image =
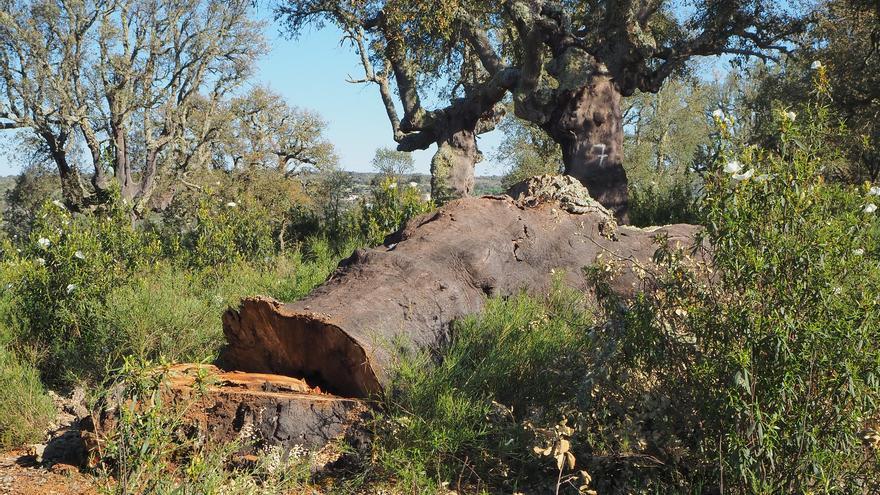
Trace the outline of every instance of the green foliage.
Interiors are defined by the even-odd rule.
[[[416,216],[427,212],[434,208],[433,202],[423,200],[420,189],[415,185],[398,186],[397,177],[385,177],[372,189],[370,201],[363,200],[353,218],[355,235],[366,240],[367,245],[377,245],[382,243],[386,236],[398,230],[410,219]]]
[[[376,171],[381,175],[387,177],[393,177],[399,180],[412,173],[414,168],[414,162],[411,153],[399,151],[389,148],[378,148],[373,159],[372,158],[371,164]]]
[[[13,186],[4,193],[3,230],[15,241],[27,239],[43,204],[49,199],[58,199],[59,182],[54,171],[43,165],[28,165],[19,175],[15,177]]]
[[[825,179],[829,151],[825,139],[836,129],[829,125],[829,108],[813,103],[797,114],[777,113],[777,149],[723,147],[723,159],[709,171],[700,210],[713,251],[714,274],[698,263],[699,256],[689,257],[668,246],[658,252],[657,260],[662,270],[655,291],[646,294],[625,312],[615,311],[623,321],[622,329],[609,335],[619,348],[610,365],[618,371],[599,384],[600,409],[625,411],[594,423],[593,430],[604,433],[611,451],[640,451],[654,456],[671,471],[667,482],[679,486],[707,482],[735,493],[864,493],[877,491],[880,408],[880,354],[875,346],[880,336],[880,256],[880,226],[873,208],[879,189],[843,187]],[[817,76],[818,97],[824,102],[827,95],[822,78]],[[643,469],[629,480],[651,477],[657,482],[657,476]],[[615,432],[629,432],[627,442],[621,441]],[[634,404],[632,397],[643,397],[641,405]]]
[[[186,413],[204,393],[210,379],[206,376],[197,377],[192,400],[181,402],[168,401],[166,377],[162,367],[127,359],[122,368],[115,373],[119,381],[109,389],[117,414],[116,423],[104,442],[99,473],[104,494],[148,493],[165,494],[188,493],[261,494],[289,493],[303,484],[309,477],[309,459],[295,456],[282,456],[280,451],[266,452],[253,466],[233,467],[230,462],[240,446],[235,443],[217,446],[198,438],[186,436],[187,426]]]
[[[100,379],[108,366],[118,366],[124,357],[132,354],[140,359],[156,359],[162,356],[179,360],[200,360],[213,357],[222,342],[220,314],[245,295],[264,294],[288,301],[301,297],[325,279],[335,266],[339,256],[322,239],[311,239],[305,252],[297,249],[276,257],[273,240],[257,217],[261,207],[208,205],[204,198],[196,211],[196,231],[175,237],[173,229],[158,232],[134,227],[127,212],[119,208],[92,215],[74,215],[52,202],[44,207],[28,243],[19,252],[9,243],[4,250],[3,279],[8,288],[8,303],[0,313],[15,342],[36,352],[36,361],[45,379],[52,383]]]
[[[256,169],[232,172],[211,172],[195,179],[202,185],[197,188],[178,192],[171,203],[158,218],[153,219],[152,227],[162,239],[166,255],[196,267],[206,267],[242,261],[261,261],[285,249],[315,228],[309,217],[310,202],[304,192],[304,185],[297,179],[291,179],[276,171]]]
[[[0,449],[14,448],[28,442],[36,442],[41,440],[47,426],[54,417],[55,409],[51,399],[47,395],[36,368],[22,359],[5,343],[0,343]]]
[[[108,335],[92,332],[96,328],[90,323],[97,318],[99,308],[112,289],[124,283],[131,274],[145,269],[157,259],[160,250],[157,238],[132,227],[129,212],[115,206],[89,217],[72,215],[58,203],[47,203],[42,209],[27,243],[22,245],[21,253],[9,246],[4,253],[4,270],[14,295],[9,310],[2,317],[15,320],[8,323],[20,341],[42,350],[39,363],[47,378],[57,380],[65,370],[87,367],[86,363],[100,362],[107,354],[105,346]]]
[[[585,329],[592,319],[583,309],[581,295],[564,289],[558,283],[546,301],[539,301],[523,295],[490,301],[482,314],[457,322],[452,332],[452,339],[439,364],[433,365],[431,355],[404,356],[398,366],[391,393],[384,402],[385,415],[377,420],[376,459],[382,472],[392,474],[403,489],[416,493],[429,493],[445,482],[456,484],[455,489],[469,492],[504,487],[505,493],[541,480],[556,480],[555,468],[535,455],[532,448],[542,440],[535,425],[554,424],[564,415],[572,412],[592,338]]]
[[[504,134],[504,140],[500,143],[495,159],[507,166],[507,170],[502,179],[502,188],[505,189],[534,176],[546,174],[559,174],[563,163],[560,147],[541,129],[534,125],[515,118],[508,118],[503,120],[499,126]]]
[[[696,180],[688,180],[689,175],[685,175],[670,184],[661,185],[656,182],[645,184],[633,184],[629,187],[630,211],[630,221],[633,225],[641,227],[679,223],[694,223],[698,220],[696,208],[697,197],[695,192]]]
[[[820,3],[809,35],[803,37],[797,50],[781,64],[755,66],[753,77],[758,89],[743,101],[743,106],[756,117],[755,140],[764,145],[775,137],[777,104],[780,100],[791,105],[803,105],[810,100],[812,92],[812,78],[819,66],[833,84],[828,104],[834,115],[846,124],[846,129],[825,145],[841,152],[846,159],[838,162],[836,171],[828,177],[854,184],[880,179],[880,125],[876,116],[880,108],[880,52],[877,48],[880,32],[880,12],[875,3],[856,0],[827,0]]]
[[[276,246],[271,225],[264,220],[269,217],[269,213],[262,205],[249,202],[228,201],[224,203],[212,197],[201,197],[188,226],[183,228],[180,237],[169,235],[164,237],[171,240],[172,256],[187,256],[191,265],[205,267],[245,260],[261,260],[275,253]]]

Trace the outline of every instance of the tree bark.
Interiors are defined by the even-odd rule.
[[[450,322],[481,310],[488,296],[508,296],[524,290],[536,295],[546,294],[556,271],[563,272],[568,284],[584,287],[582,268],[606,261],[616,266],[610,288],[623,296],[634,294],[651,268],[656,236],[668,236],[670,245],[692,246],[698,226],[676,225],[652,229],[617,227],[610,212],[590,198],[582,186],[572,177],[542,176],[517,189],[517,201],[508,196],[469,198],[454,201],[435,212],[411,220],[403,231],[389,237],[381,248],[357,251],[341,264],[330,280],[299,302],[284,304],[264,297],[245,300],[237,311],[231,310],[224,315],[223,325],[228,344],[220,360],[226,369],[299,377],[323,390],[343,397],[364,398],[380,392],[390,381],[397,349],[435,350],[448,340]]]
[[[476,139],[476,134],[473,129],[463,128],[449,133],[437,142],[438,149],[431,161],[431,179],[432,199],[441,204],[451,200],[470,196],[473,191],[475,180],[475,165],[482,160],[482,155],[478,149]]]
[[[609,76],[595,76],[586,86],[564,92],[558,97],[557,104],[544,128],[552,138],[561,146],[566,174],[577,178],[589,191],[590,195],[614,213],[618,223],[628,224],[628,201],[627,178],[623,165],[623,149],[624,133],[622,125],[621,94]]]

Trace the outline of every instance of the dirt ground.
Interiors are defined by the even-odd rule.
[[[75,467],[65,464],[55,464],[49,469],[40,466],[34,457],[23,449],[0,453],[0,495],[96,495],[98,491],[94,485],[92,478],[79,472]]]

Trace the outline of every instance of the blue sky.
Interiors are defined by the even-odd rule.
[[[279,34],[277,25],[269,24],[267,31],[272,51],[260,64],[258,80],[280,93],[292,104],[317,111],[328,123],[327,136],[336,146],[343,168],[350,170],[371,171],[370,161],[377,147],[394,147],[391,129],[376,87],[370,84],[355,85],[345,81],[349,75],[356,79],[363,76],[363,70],[358,57],[348,45],[340,46],[341,33],[332,27],[304,32],[297,40],[289,40]],[[480,136],[480,146],[486,158],[477,168],[478,176],[502,172],[500,165],[490,159],[500,139],[499,131]],[[414,153],[417,171],[428,173],[433,148]]]
[[[345,82],[348,75],[357,78],[362,76],[363,71],[357,56],[348,46],[340,46],[340,33],[332,27],[304,32],[297,40],[288,40],[280,34],[277,23],[267,22],[266,34],[272,48],[270,54],[260,62],[256,80],[251,84],[265,84],[283,95],[290,104],[316,111],[328,122],[327,136],[336,147],[343,168],[356,171],[371,171],[370,161],[377,147],[394,147],[392,132],[376,87],[372,85],[356,85]],[[500,132],[481,135],[480,146],[486,158],[477,168],[477,175],[487,175],[501,173],[503,169],[490,158],[500,139]],[[17,174],[22,164],[13,153],[0,151],[0,175]],[[427,173],[434,147],[428,150],[414,153],[417,171]],[[9,134],[0,139],[0,148],[6,147],[11,141]],[[263,11],[262,15],[269,19],[270,13]]]

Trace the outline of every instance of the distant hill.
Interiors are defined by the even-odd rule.
[[[475,179],[475,187],[474,196],[476,196],[502,193],[501,176],[477,176]],[[362,172],[350,172],[355,182],[355,192],[359,194],[365,193],[376,176],[376,173]],[[409,174],[405,179],[419,184],[420,189],[426,192],[430,191],[430,174],[414,173],[416,174]]]

